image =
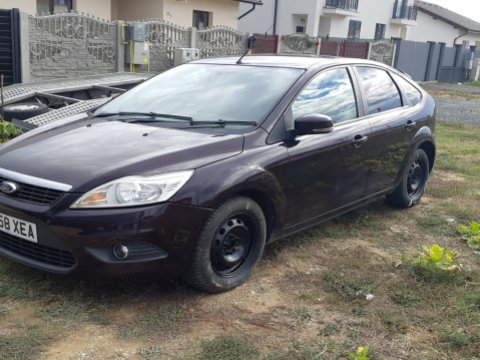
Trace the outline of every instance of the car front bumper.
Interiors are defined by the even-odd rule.
[[[0,254],[13,260],[42,270],[90,280],[107,280],[132,278],[136,280],[167,279],[176,277],[183,272],[191,256],[197,238],[213,210],[194,206],[171,203],[154,204],[150,206],[114,209],[69,209],[68,206],[77,198],[79,194],[66,194],[51,207],[22,202],[7,196],[0,196],[0,213],[36,224],[38,239],[37,244],[0,231]],[[127,246],[129,256],[121,260],[115,256],[113,250],[118,245]]]

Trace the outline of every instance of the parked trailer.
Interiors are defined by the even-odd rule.
[[[97,107],[108,101],[113,97],[133,87],[149,78],[150,74],[130,73],[114,73],[98,75],[30,83],[11,85],[4,88],[4,118],[20,128],[24,132],[70,115],[88,111]]]

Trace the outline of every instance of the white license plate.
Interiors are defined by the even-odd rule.
[[[10,216],[0,213],[0,231],[32,242],[37,243],[37,235],[36,224],[29,222]]]

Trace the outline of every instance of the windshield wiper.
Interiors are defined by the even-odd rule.
[[[192,127],[224,127],[228,125],[232,125],[251,126],[255,126],[258,124],[254,121],[250,121],[230,120],[226,120],[220,119],[216,121],[193,121],[190,123]]]
[[[187,121],[190,123],[193,123],[193,117],[171,114],[166,114],[151,112],[118,112],[116,113],[101,113],[93,116],[96,117],[123,116],[144,116],[149,117],[151,122],[158,121],[157,118],[162,118],[178,120]],[[133,119],[126,122],[145,122],[145,119]]]

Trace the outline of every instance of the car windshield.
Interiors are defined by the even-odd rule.
[[[208,126],[207,123],[238,126],[244,124],[249,126],[260,123],[303,72],[303,69],[264,67],[241,65],[189,64],[184,64],[161,74],[137,86],[131,90],[119,96],[95,111],[94,116],[122,115],[139,117],[143,114],[148,123],[159,121],[184,122],[186,118],[193,125],[201,123]]]

